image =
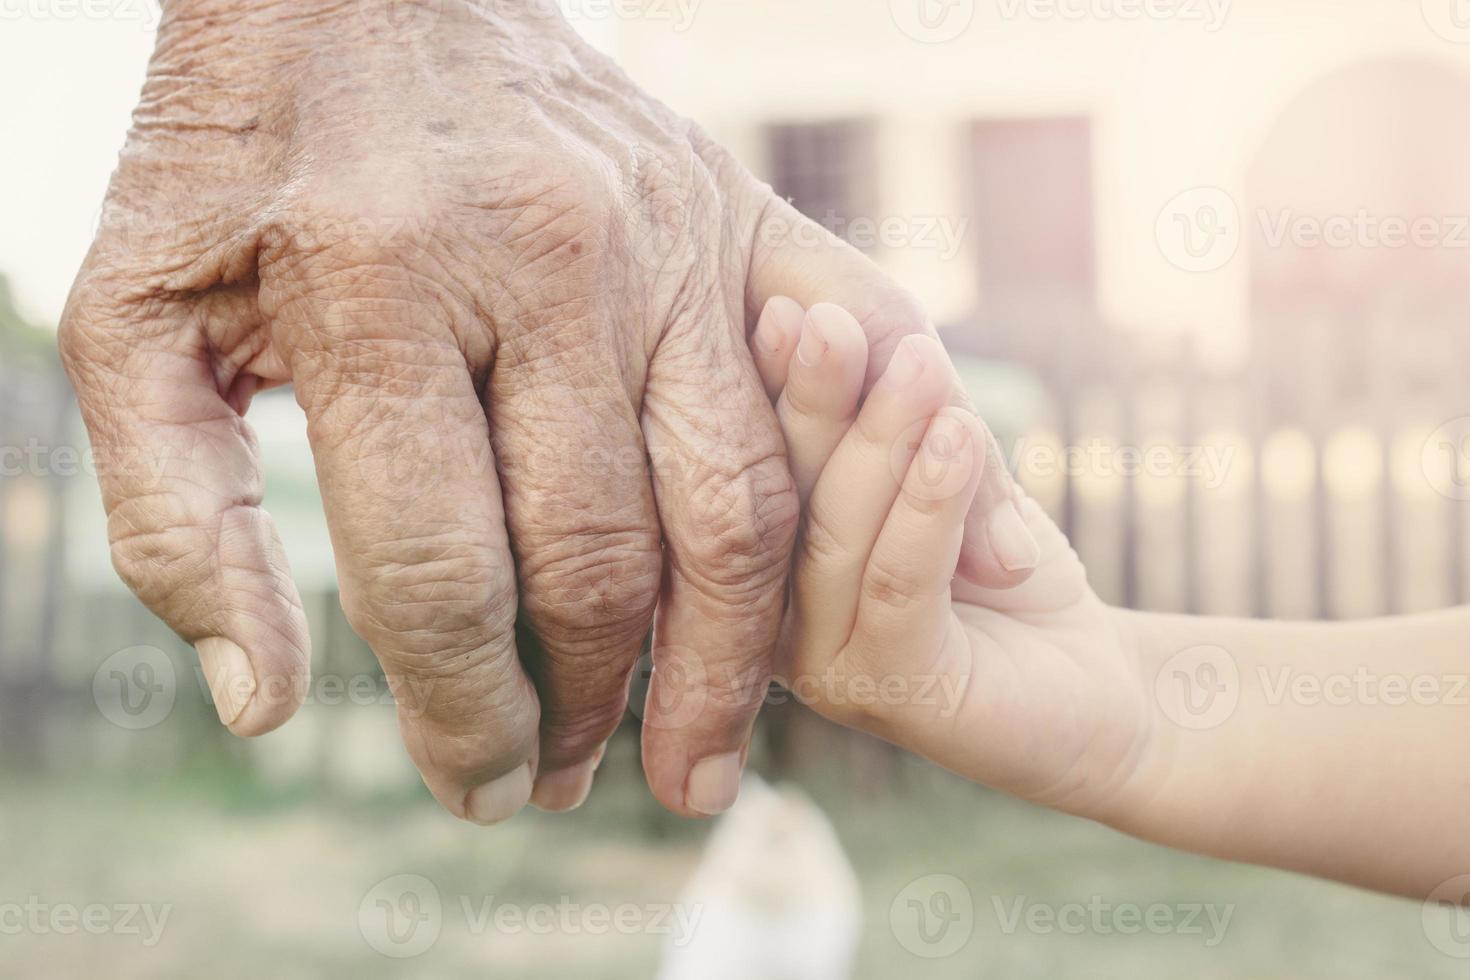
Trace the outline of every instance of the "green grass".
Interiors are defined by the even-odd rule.
[[[318,799],[300,789],[275,790],[255,783],[236,759],[200,756],[172,777],[57,777],[8,773],[0,816],[7,857],[0,864],[0,902],[146,902],[173,908],[162,942],[150,950],[129,936],[0,935],[0,973],[6,976],[213,977],[408,977],[649,978],[659,956],[657,937],[471,934],[457,896],[522,904],[572,898],[580,903],[673,902],[696,861],[706,828],[660,814],[635,778],[630,745],[613,754],[589,807],[562,819],[529,814],[489,832],[456,824],[414,792],[361,799]],[[866,913],[859,978],[978,978],[1291,978],[1295,980],[1431,980],[1465,977],[1467,965],[1436,952],[1423,935],[1419,906],[1294,876],[1178,855],[1128,839],[1106,829],[1010,801],[914,763],[904,763],[885,792],[859,797],[841,769],[817,770],[804,780],[834,821],[863,883]],[[1207,949],[1202,936],[1004,931],[996,907],[1087,905],[1094,897],[1113,906],[1211,904],[1234,912],[1222,943]],[[427,876],[445,901],[444,929],[431,950],[416,958],[395,961],[373,952],[358,929],[358,907],[374,884],[400,872]],[[936,872],[956,875],[974,899],[973,936],[955,955],[930,961],[910,954],[889,928],[889,906],[910,881]]]

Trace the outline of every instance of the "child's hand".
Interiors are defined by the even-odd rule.
[[[969,777],[1042,803],[1100,818],[1120,804],[1148,744],[1152,711],[1135,650],[1119,636],[1118,622],[1088,586],[1079,560],[1055,525],[1016,489],[989,434],[975,415],[950,406],[955,382],[939,343],[923,337],[906,338],[866,399],[861,398],[868,357],[864,336],[855,320],[836,306],[820,305],[807,312],[798,342],[772,343],[770,324],[753,353],[774,397],[804,509],[777,674],[800,699],[831,719],[872,732]],[[977,493],[991,515],[990,539],[1004,538],[997,551],[1041,547],[1035,575],[1013,590],[978,590],[955,579],[965,516]],[[772,312],[791,322],[790,309]]]

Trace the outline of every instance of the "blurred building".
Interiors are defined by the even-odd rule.
[[[1067,526],[1107,598],[1150,607],[1298,616],[1348,616],[1446,604],[1465,598],[1461,496],[1442,471],[1462,465],[1462,442],[1431,433],[1467,412],[1456,375],[1470,350],[1462,324],[1470,289],[1470,178],[1461,163],[1470,133],[1470,32],[1451,2],[1070,2],[895,0],[867,3],[754,1],[697,5],[682,21],[658,15],[660,4],[617,24],[615,54],[637,79],[703,125],[809,215],[859,246],[928,302],[952,349],[1029,367],[1048,390],[1048,408],[1024,425],[1035,459],[1073,457],[1070,465],[1028,468],[1024,447],[1016,456],[1021,477]]]

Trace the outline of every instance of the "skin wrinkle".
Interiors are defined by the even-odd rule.
[[[199,465],[182,454],[178,458],[179,466],[161,468],[161,479],[151,478],[147,484],[136,478],[129,482],[130,495],[127,500],[105,501],[117,513],[124,513],[129,505],[143,507],[155,505],[163,499],[174,504],[167,510],[177,520],[187,519],[188,515],[203,513],[206,506],[211,513],[223,502],[257,507],[263,499],[264,477],[258,470],[232,473],[234,487],[227,492],[192,475]],[[191,486],[200,490],[200,494],[188,495],[181,492]],[[151,465],[158,466],[160,461],[154,460]],[[160,487],[160,480],[167,482]]]
[[[708,535],[697,538],[698,544],[685,551],[669,548],[673,568],[707,597],[718,598],[759,592],[785,573],[788,546],[795,528],[795,493],[793,489],[780,495],[773,495],[767,507],[774,512],[771,517],[757,510],[742,510],[737,501],[725,511],[737,515]],[[720,516],[716,512],[719,498],[755,497],[749,492],[733,489],[717,493],[716,504],[709,512],[695,508],[698,526],[715,527],[720,525]]]
[[[626,708],[626,697],[620,696],[613,700],[605,700],[600,703],[593,703],[573,714],[560,714],[554,719],[543,719],[541,734],[544,742],[564,741],[577,744],[593,741],[600,745],[606,740],[608,732],[615,729],[621,721]],[[610,665],[599,664],[594,661],[590,666],[595,669],[607,669]]]
[[[628,393],[620,385],[616,390],[608,385],[603,371],[606,364],[616,361],[618,353],[606,339],[606,333],[595,326],[600,317],[586,316],[578,319],[565,321],[559,326],[549,324],[530,334],[517,337],[502,346],[498,367],[505,380],[497,382],[498,390],[510,389],[503,398],[534,395],[539,386],[534,382],[539,368],[546,367],[548,373],[553,369],[561,386],[594,393],[615,393],[625,399]],[[563,363],[568,354],[578,354],[577,362],[570,365]],[[518,375],[528,382],[517,390],[513,378]]]
[[[544,577],[548,580],[546,588],[537,590],[527,601],[554,607],[561,606],[574,616],[586,601],[586,593],[591,592],[597,596],[598,612],[606,614],[616,609],[621,619],[634,618],[634,611],[621,608],[625,603],[614,603],[608,598],[609,582],[616,581],[620,576],[608,573],[630,572],[629,578],[636,582],[642,579],[650,588],[625,585],[617,587],[630,596],[637,596],[636,613],[640,614],[651,608],[650,596],[656,588],[661,551],[643,529],[627,532],[625,541],[610,533],[605,546],[589,547],[582,553],[548,558],[538,568],[522,569],[523,581],[532,582]],[[571,535],[592,545],[603,540],[589,535]],[[578,617],[587,622],[595,617]],[[566,600],[575,598],[575,604]]]
[[[638,521],[644,517],[643,501],[611,502],[591,488],[585,488],[573,496],[574,491],[552,491],[529,498],[528,503],[542,505],[529,508],[520,523],[518,536],[528,553],[520,565],[527,575],[534,574],[542,566],[561,562],[565,556],[576,556],[578,544],[584,542],[586,549],[617,549],[628,521]],[[657,539],[645,525],[639,531],[643,538],[655,544]],[[553,520],[542,515],[555,515]],[[544,560],[534,556],[546,555]]]
[[[380,560],[369,554],[362,555],[363,577],[371,577],[370,589],[393,589],[397,594],[392,605],[405,609],[420,601],[415,596],[416,592],[427,590],[433,602],[445,602],[441,590],[450,585],[476,602],[488,602],[498,608],[498,602],[479,593],[503,595],[512,591],[509,575],[500,570],[499,565],[485,564],[479,558],[480,548],[467,546],[457,541],[437,550],[426,537],[418,546],[430,549],[421,554],[414,553],[415,539],[397,541],[397,557],[392,560]],[[444,575],[436,576],[437,566],[452,560]],[[483,614],[473,621],[484,622]]]
[[[206,547],[171,552],[164,547],[149,548],[159,535],[121,536],[114,540],[114,559],[124,580],[141,582],[135,587],[149,608],[165,608],[179,601],[171,588],[151,589],[145,584],[150,580],[166,583],[181,575],[194,573],[196,569],[207,570],[214,584],[211,598],[225,597],[228,605],[239,610],[244,616],[268,624],[270,631],[280,637],[288,635],[277,620],[254,616],[248,603],[237,605],[230,600],[238,591],[227,586],[227,573],[232,570],[260,570],[260,566],[233,565],[224,561],[209,546],[210,542],[223,540],[221,531],[226,521],[238,511],[257,511],[253,505],[237,504],[223,508],[211,521],[215,534],[206,536],[203,525],[179,525],[165,533],[170,536],[184,535]],[[284,600],[287,606],[294,605],[294,597],[273,589],[274,596]],[[197,613],[200,622],[212,617],[206,609]],[[188,555],[182,567],[171,555]],[[148,576],[142,569],[151,569],[159,574]],[[186,636],[191,641],[200,637]]]
[[[701,325],[719,321],[720,302],[708,285],[700,282],[692,274],[681,278],[678,289],[669,305],[668,327],[661,338],[658,351],[671,359],[678,357],[698,359],[699,363],[692,365],[732,386],[730,375],[730,362],[715,351],[684,348],[681,354],[665,348],[664,344],[673,335],[696,329]]]
[[[371,644],[380,657],[387,672],[423,677],[459,679],[463,677],[492,686],[506,682],[515,664],[512,624],[504,622],[488,623],[472,615],[448,622],[425,625],[417,610],[405,613],[395,607],[351,602],[343,604],[353,628]],[[433,614],[437,617],[454,615],[455,606],[448,605]],[[487,672],[495,676],[480,679],[479,675]],[[391,645],[385,645],[385,637],[391,638]]]
[[[602,242],[601,230],[590,222],[581,226],[582,218],[578,216],[568,219],[581,225],[570,232],[557,233],[554,229],[543,228],[540,236],[525,235],[525,238],[537,237],[547,239],[542,251],[523,251],[508,271],[509,276],[537,277],[538,269],[547,259],[560,258],[554,265],[558,271],[567,270],[569,276],[574,273],[578,264],[595,264],[604,258],[593,248]],[[566,261],[568,253],[573,261]]]
[[[763,468],[775,468],[785,474],[784,443],[777,436],[768,452],[749,462],[742,459],[746,452],[736,439],[723,438],[725,434],[704,432],[710,423],[702,418],[653,415],[648,422],[671,433],[673,445],[722,447],[712,458],[691,459],[696,475],[687,488],[688,500],[681,504],[692,515],[695,525],[708,530],[689,545],[690,555],[671,548],[671,563],[703,594],[714,597],[721,589],[760,588],[767,584],[761,580],[762,565],[784,568],[785,556],[772,542],[788,539],[795,524],[795,494],[789,492],[770,498],[771,519],[761,512],[759,499],[768,482],[760,479]],[[712,350],[686,346],[680,359],[693,358],[697,364],[673,368],[673,376],[728,378],[729,368],[713,360]],[[701,307],[713,307],[713,295],[703,291]],[[699,404],[700,398],[692,394],[682,400],[682,404]],[[687,310],[679,322],[692,322]],[[705,569],[726,569],[719,575]]]
[[[514,301],[521,315],[514,317],[497,317],[497,321],[512,322],[524,328],[508,337],[501,347],[502,352],[514,353],[529,349],[538,344],[541,351],[553,351],[571,346],[585,346],[586,341],[597,339],[597,331],[592,331],[592,337],[583,337],[574,333],[573,338],[561,341],[561,348],[555,346],[556,327],[577,324],[595,325],[599,321],[608,320],[601,304],[593,298],[590,290],[556,298],[547,298],[539,302],[527,302],[536,295]]]
[[[500,650],[507,645],[507,637],[499,636],[491,642],[463,639],[452,634],[433,633],[426,629],[418,632],[424,636],[424,642],[419,644],[415,634],[409,634],[401,648],[396,648],[384,668],[388,674],[416,679],[464,682],[474,687],[474,692],[466,697],[479,701],[485,690],[493,690],[497,684],[507,681],[511,659]],[[365,636],[374,636],[374,621],[369,617],[361,620]],[[481,680],[476,676],[490,671],[492,676]],[[445,714],[445,721],[454,720]]]
[[[257,626],[259,631],[263,632],[272,637],[284,645],[293,641],[289,632],[281,627],[279,622],[276,618],[253,614],[247,607],[239,609],[239,614],[249,621]],[[285,598],[277,594],[275,598]]]
[[[279,270],[313,280],[311,291],[299,297],[301,302],[350,301],[364,313],[373,311],[372,302],[377,301],[387,312],[399,307],[414,308],[429,298],[437,298],[443,294],[442,280],[434,278],[426,271],[410,271],[401,264],[401,260],[390,254],[370,255],[368,249],[332,244],[310,252],[296,253],[293,264],[301,267]],[[453,322],[454,316],[425,317],[420,314],[403,322]],[[396,336],[409,339],[419,334],[420,330],[401,330]],[[290,317],[290,309],[275,310],[276,318]],[[373,295],[371,287],[383,286],[382,295]],[[359,334],[341,339],[361,339]]]
[[[167,514],[171,523],[201,522],[215,515],[221,506],[258,507],[262,501],[262,492],[253,488],[245,492],[226,497],[203,483],[185,478],[176,478],[170,481],[172,486],[150,492],[140,492],[116,508],[113,513],[123,519],[131,509],[147,510],[154,519],[149,522],[139,522],[145,527],[148,523],[157,524],[156,515],[160,512]],[[191,484],[204,492],[199,495],[188,495],[180,491]],[[195,501],[208,499],[209,505],[206,513]]]

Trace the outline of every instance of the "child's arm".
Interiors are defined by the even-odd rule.
[[[1470,740],[1470,610],[1357,624],[1286,624],[1137,614],[1110,609],[1092,593],[1076,554],[1042,509],[1016,492],[979,420],[952,407],[944,353],[930,340],[907,338],[868,396],[861,398],[866,352],[860,328],[833,307],[815,308],[803,328],[804,356],[774,363],[757,348],[756,358],[777,405],[804,508],[778,673],[798,697],[829,718],[878,735],[979,782],[1182,849],[1287,868],[1423,898],[1444,881],[1470,872],[1470,773],[1462,763]],[[1009,539],[1036,570],[1015,588],[982,591],[954,579],[966,513],[977,496],[996,536]]]
[[[1470,873],[1470,767],[1464,765],[1470,738],[1470,609],[1340,624],[1259,622],[1116,612],[1124,634],[1135,644],[1145,680],[1153,680],[1155,716],[1146,754],[1108,821],[1131,834],[1191,851],[1287,868],[1422,898],[1448,878]]]

